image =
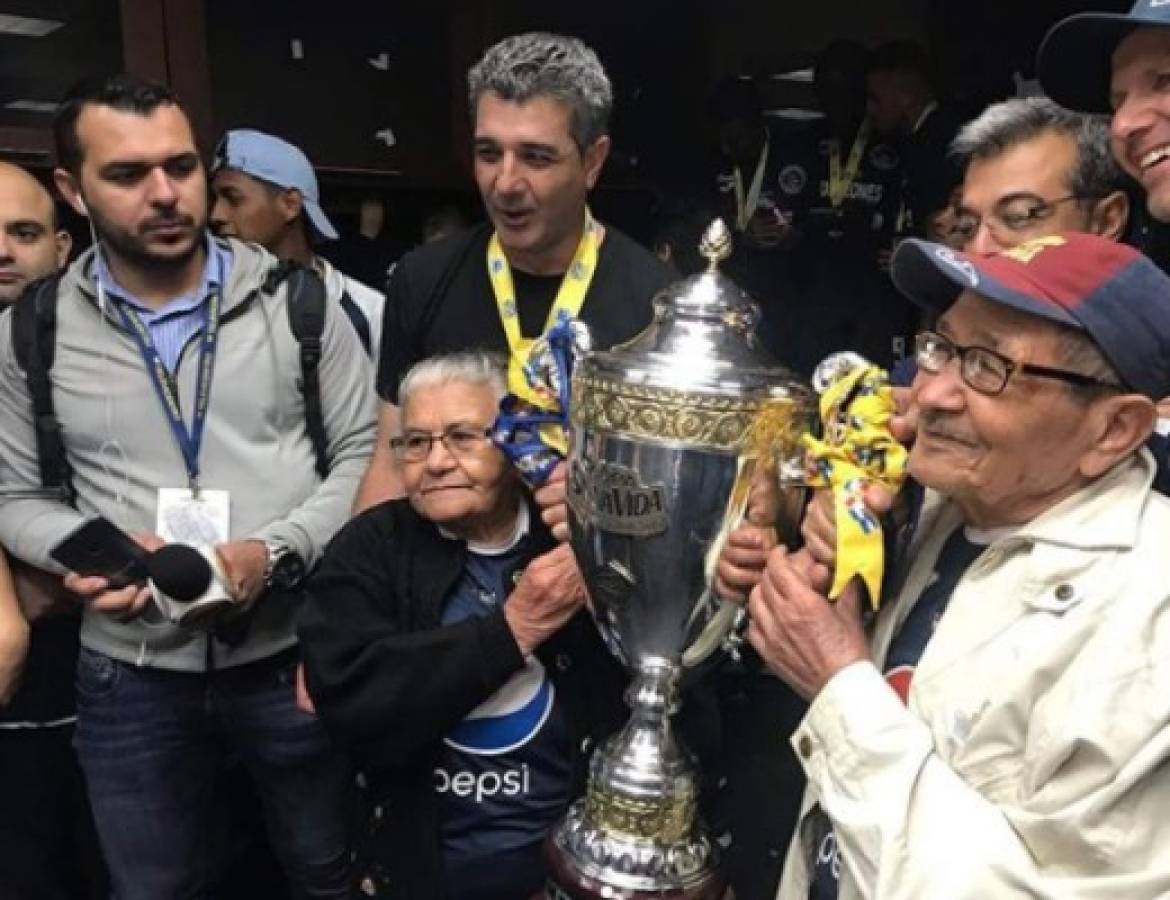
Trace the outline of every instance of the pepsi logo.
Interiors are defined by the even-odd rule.
[[[529,657],[524,668],[515,674],[490,698],[474,710],[446,736],[445,743],[455,750],[475,755],[491,756],[511,752],[529,743],[540,731],[551,713],[555,697],[555,688],[540,662],[534,657]]]

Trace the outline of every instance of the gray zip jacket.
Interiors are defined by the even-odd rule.
[[[338,305],[327,302],[320,365],[321,402],[332,470],[323,482],[317,475],[301,397],[299,349],[288,324],[285,287],[270,296],[259,290],[276,259],[255,245],[232,241],[233,264],[227,280],[206,424],[199,460],[201,487],[230,491],[230,538],[276,540],[293,547],[311,567],[349,514],[354,494],[373,447],[375,406],[369,364],[357,335]],[[93,277],[94,250],[89,250],[63,274],[59,288],[56,354],[51,373],[54,400],[77,495],[77,509],[46,499],[0,499],[0,543],[32,565],[60,572],[48,552],[88,517],[101,514],[128,532],[155,532],[159,487],[186,487],[185,463],[134,339],[113,309],[100,312]],[[244,641],[230,646],[199,631],[182,629],[167,622],[152,603],[140,617],[128,622],[86,608],[81,639],[85,647],[133,664],[182,671],[224,668],[266,658],[295,644],[295,597],[277,594],[259,597]],[[10,315],[0,317],[0,491],[39,487],[40,477],[26,376],[13,355]],[[200,332],[185,345],[175,371],[185,420],[189,427],[200,352]]]

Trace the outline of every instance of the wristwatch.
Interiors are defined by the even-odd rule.
[[[265,540],[267,559],[264,574],[264,585],[266,589],[286,590],[295,586],[304,577],[305,571],[304,562],[298,552],[287,544],[279,541]]]

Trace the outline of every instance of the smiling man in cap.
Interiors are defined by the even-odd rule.
[[[1051,29],[1040,48],[1036,71],[1043,87],[1057,102],[1072,109],[1112,114],[1111,130],[1114,155],[1123,169],[1144,187],[1150,214],[1162,221],[1170,221],[1170,2],[1166,0],[1139,0],[1128,13],[1084,13],[1064,19]]]
[[[922,411],[909,469],[928,490],[907,554],[890,562],[899,577],[888,583],[871,633],[862,627],[855,585],[833,604],[818,589],[832,556],[771,552],[763,581],[749,599],[750,640],[774,671],[812,702],[792,740],[809,779],[799,834],[790,847],[780,898],[1155,897],[1170,890],[1170,645],[1169,500],[1151,492],[1154,462],[1143,445],[1155,422],[1154,398],[1170,394],[1170,280],[1135,250],[1094,235],[1044,237],[995,256],[968,255],[922,241],[906,241],[893,257],[894,282],[918,305],[940,314],[936,330],[918,336],[915,399]]]

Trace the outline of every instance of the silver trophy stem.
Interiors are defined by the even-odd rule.
[[[607,885],[640,894],[671,891],[702,897],[717,883],[718,850],[695,815],[698,784],[690,757],[675,738],[671,718],[678,708],[679,665],[660,658],[651,658],[641,661],[626,695],[632,710],[631,719],[592,757],[587,795],[575,803],[551,837],[554,849],[579,885]],[[563,896],[589,896],[588,890],[582,893],[562,884]]]

